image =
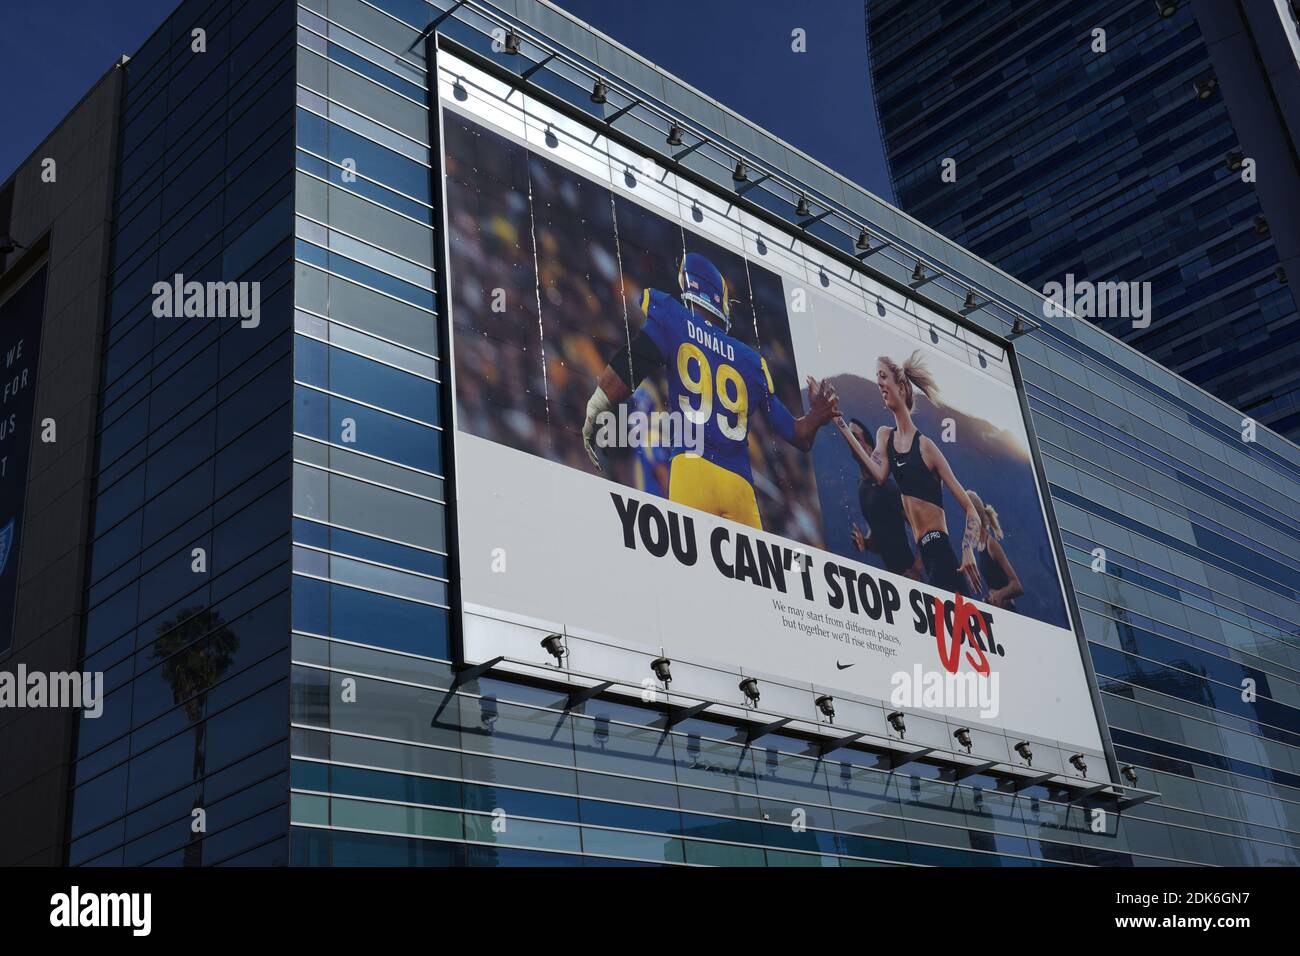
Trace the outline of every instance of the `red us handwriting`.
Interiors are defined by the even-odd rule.
[[[954,625],[950,643],[945,641],[945,617],[942,599],[935,597],[934,603],[936,638],[941,663],[949,673],[957,673],[960,663],[959,654],[963,639],[969,646],[966,657],[972,668],[981,675],[987,677],[990,672],[990,665],[981,646],[971,630],[971,617],[978,619],[980,631],[985,633],[988,629],[981,612],[974,603],[967,602],[959,592],[955,596]]]

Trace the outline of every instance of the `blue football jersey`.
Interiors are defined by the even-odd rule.
[[[762,410],[779,435],[789,442],[794,438],[794,418],[776,395],[768,367],[757,351],[685,307],[677,298],[658,290],[646,289],[641,304],[646,320],[642,330],[657,347],[666,368],[669,393],[667,411],[683,413],[693,428],[703,427],[703,458],[752,482],[748,445],[751,413]],[[673,455],[689,450],[674,433]]]

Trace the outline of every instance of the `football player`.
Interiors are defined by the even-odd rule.
[[[669,471],[669,500],[760,529],[762,525],[753,484],[748,444],[751,414],[761,412],[782,440],[803,451],[810,451],[818,430],[839,414],[837,395],[829,385],[808,377],[810,411],[796,419],[777,396],[765,359],[753,348],[731,335],[727,282],[717,268],[700,253],[686,253],[678,269],[680,300],[660,290],[645,289],[640,305],[645,321],[631,343],[631,382],[624,380],[622,356],[616,356],[603,370],[587,405],[583,441],[591,461],[603,471],[594,445],[598,417],[629,397],[634,387],[655,370],[665,366],[669,393],[668,408],[682,413],[689,428],[703,435],[699,453],[674,446]]]

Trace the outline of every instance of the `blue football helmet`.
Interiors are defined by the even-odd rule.
[[[679,267],[678,278],[682,300],[688,304],[698,305],[720,321],[725,330],[729,331],[730,325],[728,291],[726,281],[720,271],[702,254],[691,252],[685,255]]]

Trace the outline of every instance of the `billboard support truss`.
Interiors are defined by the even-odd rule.
[[[1034,786],[1045,786],[1060,793],[1060,803],[1078,805],[1089,800],[1103,804],[1117,813],[1159,797],[1160,793],[1132,785],[1052,772],[1041,772],[1002,760],[931,746],[904,749],[895,738],[865,730],[850,730],[840,735],[831,735],[829,725],[793,716],[722,705],[716,701],[695,699],[673,691],[664,705],[665,719],[660,731],[665,735],[682,722],[710,710],[718,711],[726,706],[728,719],[740,722],[734,740],[747,745],[780,729],[813,738],[804,754],[821,761],[834,752],[850,747],[876,756],[882,766],[891,772],[921,759],[946,771],[954,784],[980,774],[997,777],[1010,793],[1018,794]],[[583,682],[567,696],[564,711],[572,710],[589,700],[604,695],[643,696],[644,686],[627,681],[598,678],[564,669],[564,677]],[[467,681],[486,676],[520,676],[521,672],[553,682],[557,676],[554,668],[546,668],[543,675],[536,664],[503,655],[457,672],[473,676],[454,681],[448,697]]]

